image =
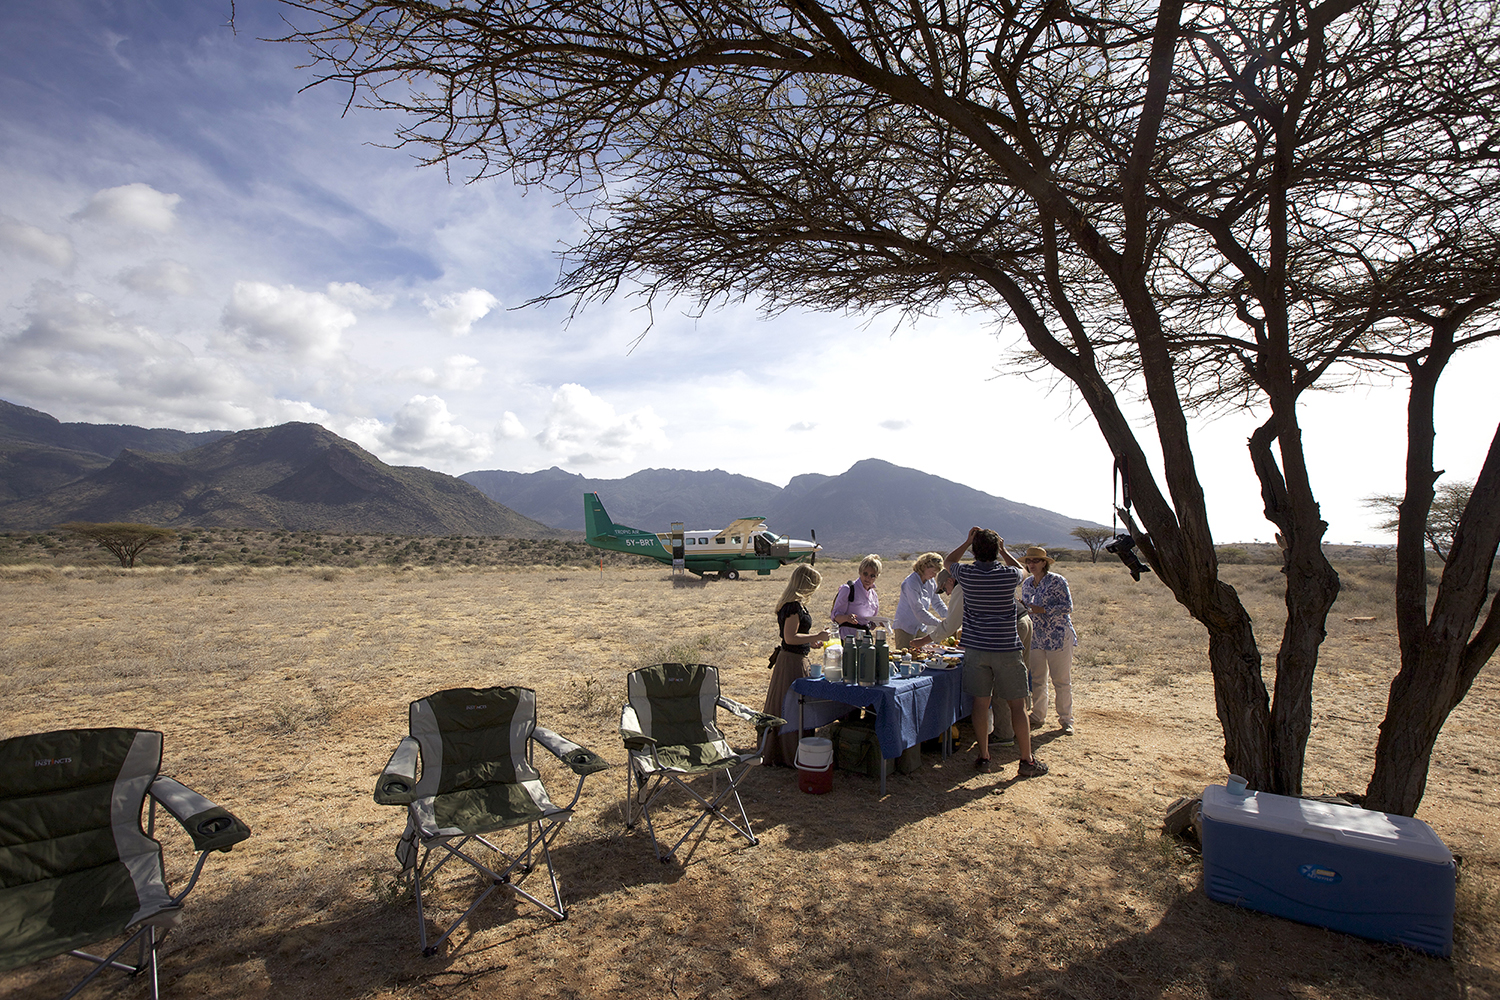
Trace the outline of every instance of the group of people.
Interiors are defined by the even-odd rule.
[[[1018,747],[1020,777],[1046,775],[1048,768],[1033,752],[1030,732],[1045,725],[1050,699],[1063,735],[1075,734],[1071,678],[1072,653],[1078,639],[1071,620],[1072,600],[1066,579],[1050,570],[1055,560],[1040,546],[1031,546],[1016,560],[995,531],[973,527],[962,544],[945,556],[932,551],[919,556],[902,585],[895,615],[889,621],[896,650],[903,650],[961,635],[964,652],[962,689],[974,699],[972,716],[978,747],[974,767],[984,773],[991,769],[991,746]],[[882,568],[880,557],[870,554],[859,563],[857,579],[839,586],[829,617],[832,627],[816,630],[807,602],[821,583],[821,574],[809,565],[797,564],[775,608],[781,639],[764,708],[768,714],[780,715],[786,695],[796,678],[808,676],[807,657],[813,645],[825,642],[835,633],[844,641],[883,622],[875,585]],[[765,763],[794,767],[799,733],[779,734],[768,743]],[[972,549],[973,561],[962,559]]]

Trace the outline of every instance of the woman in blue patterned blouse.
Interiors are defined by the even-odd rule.
[[[1033,546],[1026,549],[1023,565],[1030,574],[1021,584],[1021,601],[1030,612],[1033,629],[1028,664],[1032,698],[1030,724],[1033,729],[1044,726],[1047,714],[1049,677],[1059,724],[1064,735],[1072,735],[1075,731],[1071,679],[1071,665],[1077,638],[1071,619],[1072,601],[1067,581],[1060,575],[1049,571],[1053,561],[1042,547]]]

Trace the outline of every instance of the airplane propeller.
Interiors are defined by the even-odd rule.
[[[816,560],[816,530],[815,529],[810,529],[811,539],[814,545],[814,549],[811,556],[810,565],[815,566]]]

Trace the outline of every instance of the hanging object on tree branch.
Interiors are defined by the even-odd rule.
[[[1143,562],[1135,550],[1136,542],[1129,532],[1117,532],[1113,541],[1105,545],[1105,550],[1119,557],[1130,572],[1134,580],[1138,582],[1143,574],[1151,572],[1150,567]],[[1114,465],[1113,485],[1117,491],[1112,497],[1116,516],[1129,511],[1131,505],[1128,470],[1124,458],[1117,458]]]

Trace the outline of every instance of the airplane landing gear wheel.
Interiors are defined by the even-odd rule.
[[[740,577],[738,571],[733,569],[727,569],[720,572],[720,578],[727,580],[736,580]]]

